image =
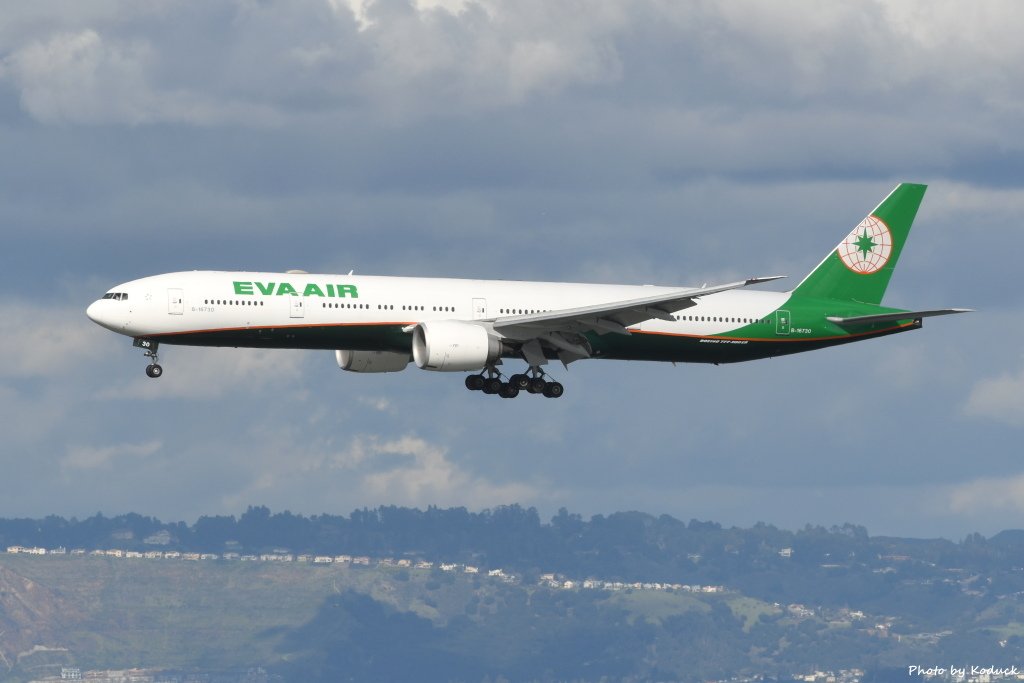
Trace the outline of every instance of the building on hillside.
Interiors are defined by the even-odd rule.
[[[169,545],[172,541],[172,537],[169,531],[165,530],[161,530],[143,539],[143,543],[147,545],[157,545],[164,546]]]

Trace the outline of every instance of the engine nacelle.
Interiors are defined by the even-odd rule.
[[[366,351],[336,350],[336,357],[338,365],[342,370],[363,373],[384,373],[404,370],[410,361],[408,354],[385,351]]]
[[[479,370],[500,357],[501,351],[501,342],[480,325],[457,321],[431,321],[417,324],[413,331],[413,359],[418,367],[426,370],[450,372]]]

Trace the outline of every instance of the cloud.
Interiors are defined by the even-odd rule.
[[[1015,373],[1007,373],[996,377],[983,379],[977,382],[972,389],[964,406],[964,412],[969,416],[986,418],[1005,423],[1012,426],[1024,426],[1024,368]]]
[[[160,361],[165,373],[158,381],[146,377],[142,371],[144,367],[143,358],[140,353],[137,371],[132,371],[133,379],[120,381],[96,392],[96,397],[102,400],[121,400],[128,399],[161,400],[171,398],[209,400],[222,398],[244,386],[249,391],[282,382],[293,384],[301,379],[305,365],[310,358],[318,356],[305,351],[253,349],[176,347],[165,345],[159,349]],[[328,358],[325,353],[318,355],[328,369]]]
[[[1024,109],[1024,77],[1015,66],[1024,56],[1015,28],[1024,11],[1016,3],[991,3],[966,14],[956,2],[833,3],[810,6],[799,2],[761,3],[566,2],[478,0],[418,0],[412,3],[377,0],[305,0],[288,3],[240,2],[197,9],[169,4],[96,3],[93,11],[74,8],[48,14],[25,10],[14,15],[8,56],[0,62],[0,77],[16,86],[23,109],[40,122],[82,124],[179,122],[196,125],[286,126],[312,117],[347,118],[354,111],[375,111],[405,121],[514,107],[577,88],[597,88],[603,100],[633,110],[645,100],[663,110],[708,112],[711,120],[744,119],[768,108],[794,113],[793,102],[887,121],[894,106],[934,112],[935,99],[957,109],[984,101],[993,116],[1014,115]],[[914,90],[914,97],[891,97],[900,90]]]
[[[4,330],[0,337],[0,378],[59,378],[80,364],[89,362],[102,354],[101,336],[93,334],[95,327],[84,315],[84,309],[69,307],[32,307],[20,302],[0,301],[0,318],[4,323]]]
[[[448,459],[448,449],[411,436],[405,436],[395,439],[382,439],[378,437],[361,437],[354,440],[349,450],[334,457],[331,466],[346,468],[383,466],[383,470],[363,474],[361,487],[371,499],[381,501],[396,501],[406,505],[464,505],[472,507],[487,507],[503,503],[528,502],[537,498],[539,492],[532,486],[517,482],[496,484],[484,478],[470,474]]]
[[[153,58],[152,50],[143,42],[117,44],[106,41],[93,29],[73,33],[60,33],[30,44],[3,60],[3,74],[12,80],[20,90],[23,109],[43,123],[75,122],[82,123],[116,122],[133,124],[153,120],[159,111],[158,102],[151,98],[144,73]]]
[[[71,447],[60,463],[62,469],[71,470],[88,470],[110,467],[114,461],[126,458],[144,458],[152,455],[160,450],[163,445],[161,441],[156,440],[148,442],[135,444],[124,444],[101,447]]]
[[[391,400],[386,397],[382,396],[373,397],[369,396],[358,396],[357,398],[358,402],[372,408],[377,411],[384,412],[393,412],[392,404]]]
[[[949,497],[950,509],[955,513],[969,515],[994,512],[1005,513],[1024,513],[1024,473],[1016,476],[995,478],[980,478],[953,488]]]
[[[163,87],[156,83],[154,73],[160,70],[160,60],[165,58],[154,45],[144,39],[136,38],[125,40],[104,37],[95,30],[86,29],[78,32],[59,33],[29,44],[0,61],[0,78],[11,80],[19,92],[22,108],[39,122],[49,124],[127,124],[131,125],[176,122],[204,125],[223,123],[242,117],[254,126],[276,122],[275,113],[257,103],[242,104],[229,98],[210,98],[193,86]]]
[[[0,77],[15,85],[23,109],[43,124],[142,124],[178,122],[201,126],[234,123],[259,126],[284,124],[326,111],[341,115],[353,106],[385,106],[393,115],[404,116],[457,106],[483,109],[519,103],[538,92],[557,91],[574,83],[597,83],[616,79],[620,71],[615,51],[602,36],[607,27],[595,18],[619,13],[587,11],[588,21],[580,22],[582,6],[560,9],[538,1],[525,6],[495,4],[486,11],[476,3],[423,2],[413,7],[400,2],[304,2],[281,4],[236,3],[229,20],[211,10],[191,12],[171,7],[153,7],[150,16],[128,22],[100,14],[95,21],[71,31],[67,21],[39,20],[30,39],[11,51],[0,63]],[[224,31],[211,37],[211,27]],[[565,29],[578,22],[580,29]]]

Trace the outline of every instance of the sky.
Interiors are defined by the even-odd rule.
[[[312,515],[380,505],[493,507],[516,502],[552,516],[561,506],[585,516],[632,510],[741,525],[863,524],[873,534],[959,538],[1024,526],[1024,298],[1019,277],[1024,249],[1024,4],[1008,1],[792,1],[528,0],[96,0],[0,1],[0,517],[145,513],[171,521],[242,512],[251,504]],[[149,380],[140,350],[85,318],[86,306],[118,283],[161,272],[202,269],[323,272],[677,285],[726,282],[753,275],[787,274],[795,285],[900,181],[928,183],[929,189],[884,303],[910,309],[970,307],[977,313],[928,320],[920,331],[806,354],[725,366],[586,361],[551,370],[567,391],[558,401],[528,395],[509,401],[465,391],[461,375],[409,370],[384,376],[341,372],[332,353],[161,347],[162,379]]]

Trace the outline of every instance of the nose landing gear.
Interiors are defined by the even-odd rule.
[[[133,342],[134,346],[144,349],[144,357],[151,359],[151,363],[145,369],[146,375],[151,378],[159,378],[163,373],[163,369],[158,363],[158,342],[147,339],[136,338]]]

